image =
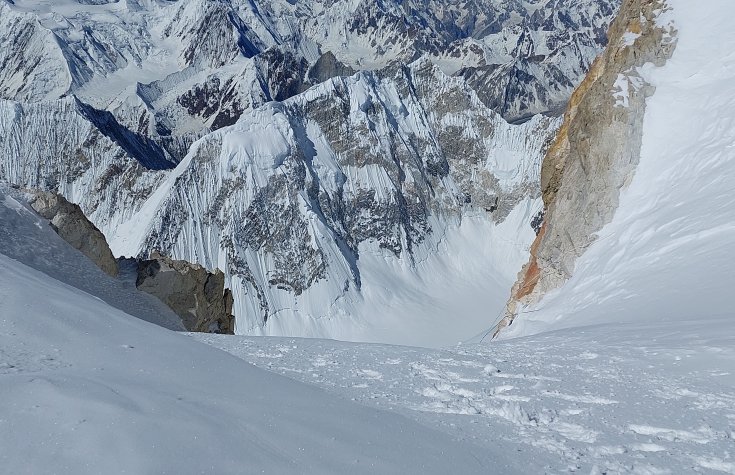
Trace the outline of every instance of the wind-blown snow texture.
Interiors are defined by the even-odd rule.
[[[735,456],[732,449],[735,438],[735,343],[732,318],[722,317],[696,322],[677,322],[665,327],[657,323],[635,323],[624,326],[604,325],[556,332],[498,342],[463,345],[442,350],[312,340],[193,334],[194,338],[221,348],[262,368],[311,384],[370,406],[389,409],[449,434],[469,440],[491,452],[498,450],[523,463],[522,473],[651,474],[707,473],[712,474],[735,473]]]
[[[560,289],[549,294],[536,308],[528,309],[501,336],[526,335],[546,330],[611,322],[624,326],[635,321],[656,322],[665,327],[679,321],[707,323],[710,318],[735,317],[730,295],[735,279],[732,269],[732,244],[735,240],[735,196],[732,185],[735,180],[735,85],[735,33],[725,18],[735,10],[730,2],[714,0],[699,4],[678,0],[669,0],[670,11],[662,13],[659,22],[672,22],[678,31],[678,43],[671,61],[659,69],[649,65],[639,70],[642,77],[657,89],[647,102],[640,162],[629,186],[621,191],[619,206],[612,221],[599,232],[598,239],[578,261],[573,277]],[[721,330],[731,334],[735,329],[729,324]]]
[[[351,403],[310,386],[258,369],[224,353],[121,312],[104,301],[117,302],[122,291],[111,283],[94,296],[77,288],[80,280],[70,273],[57,280],[44,272],[56,272],[59,259],[69,268],[95,267],[80,253],[68,246],[18,199],[0,189],[0,221],[4,222],[0,251],[0,400],[0,465],[5,473],[107,474],[128,473],[412,473],[448,473],[456,469],[464,473],[487,473],[488,469],[521,473],[510,457],[499,456],[396,415]],[[98,270],[87,275],[85,281],[107,276]],[[144,308],[147,302],[131,295],[126,296]]]
[[[530,224],[538,211],[538,164],[559,122],[537,114],[558,112],[606,40],[605,30],[617,8],[618,0],[458,1],[263,1],[148,1],[94,2],[22,0],[0,3],[0,178],[22,186],[55,190],[77,204],[106,235],[117,255],[146,255],[155,250],[213,268],[222,267],[234,292],[239,333],[313,336],[432,345],[452,343],[483,328],[483,314],[495,313],[533,235]],[[459,293],[467,305],[448,317],[445,307],[435,304]],[[430,272],[454,277],[439,283]],[[443,250],[459,258],[450,262]],[[477,262],[466,270],[460,262]],[[505,120],[526,122],[511,127]]]

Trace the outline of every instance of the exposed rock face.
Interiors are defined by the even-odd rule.
[[[139,290],[152,294],[167,305],[181,318],[185,328],[190,331],[203,332],[226,333],[230,334],[234,333],[233,296],[229,289],[225,289],[225,276],[221,271],[209,272],[201,266],[183,261],[175,261],[153,253],[150,260],[137,261],[138,273],[136,284]],[[33,192],[29,204],[42,217],[49,220],[51,226],[59,236],[94,262],[98,267],[111,276],[116,277],[119,271],[118,262],[113,255],[103,234],[87,218],[79,206],[68,201],[63,196],[50,192]]]
[[[221,271],[209,272],[201,266],[183,261],[172,260],[154,252],[149,260],[139,261],[136,285],[138,289],[155,296],[166,304],[180,316],[185,327],[188,331],[234,334],[233,297],[229,289],[225,289],[225,277]]]
[[[349,321],[370,287],[367,259],[374,254],[407,271],[417,286],[421,263],[438,255],[446,232],[470,216],[500,226],[517,207],[537,207],[539,163],[561,121],[552,114],[561,108],[607,40],[605,31],[621,0],[385,0],[191,0],[184,2],[117,2],[92,8],[71,3],[51,21],[44,8],[0,2],[0,178],[21,186],[55,191],[78,204],[109,239],[114,254],[146,257],[154,249],[174,258],[222,269],[233,292],[239,330],[252,333],[294,334],[308,327],[311,336],[335,336],[336,321]],[[506,120],[524,122],[511,127]]]
[[[51,225],[58,235],[90,259],[105,272],[113,277],[118,275],[118,265],[109,247],[103,234],[87,218],[79,206],[68,201],[63,196],[49,192],[39,192],[34,194],[30,202],[34,210],[44,218],[49,220]]]
[[[573,94],[565,114],[564,122],[542,165],[541,184],[545,208],[545,221],[531,250],[531,257],[520,273],[507,306],[505,317],[498,326],[498,331],[510,324],[523,309],[538,303],[547,292],[558,287],[572,275],[576,260],[596,238],[595,233],[611,220],[617,208],[620,189],[630,181],[638,163],[640,152],[645,101],[654,91],[640,76],[637,69],[649,63],[662,67],[675,48],[675,29],[656,20],[667,8],[665,0],[626,0],[609,31],[610,43],[606,50],[594,63],[586,78]]]
[[[327,80],[333,77],[344,76],[352,76],[356,71],[340,62],[339,62],[331,51],[327,51],[318,59],[308,73],[309,79],[313,84],[318,84]]]

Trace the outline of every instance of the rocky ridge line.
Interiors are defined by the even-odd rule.
[[[149,260],[134,259],[137,270],[136,288],[154,296],[171,308],[181,319],[187,331],[234,334],[233,298],[230,290],[225,288],[225,276],[220,270],[209,272],[201,266],[183,261],[176,261],[153,252]],[[111,251],[104,236],[84,214],[79,206],[68,201],[61,195],[50,192],[30,192],[29,204],[43,218],[48,220],[53,230],[70,245],[81,252],[107,274],[116,278],[119,273],[119,265]]]
[[[565,114],[563,123],[542,164],[541,185],[545,211],[544,222],[531,249],[529,262],[523,267],[513,288],[503,318],[495,329],[495,335],[511,324],[516,317],[539,302],[550,291],[560,287],[572,275],[576,261],[595,240],[597,232],[611,220],[617,208],[620,190],[630,181],[639,161],[646,98],[653,94],[655,88],[640,77],[638,69],[649,63],[661,67],[670,58],[676,45],[676,29],[660,20],[662,14],[669,8],[664,0],[625,0],[618,16],[611,26],[609,33],[610,42],[604,53],[596,59],[586,78],[573,94]]]
[[[186,2],[127,3],[90,9],[70,5],[56,22],[44,21],[43,8],[17,8],[0,3],[0,31],[9,48],[0,49],[0,64],[14,65],[0,72],[0,176],[11,183],[58,192],[77,204],[106,236],[116,255],[146,258],[152,251],[225,272],[228,286],[233,290],[239,329],[244,332],[342,337],[357,306],[368,307],[362,290],[370,288],[369,256],[378,255],[408,271],[407,285],[420,285],[420,263],[438,255],[436,244],[467,217],[482,217],[487,223],[500,224],[519,206],[527,213],[537,213],[539,163],[561,119],[531,115],[540,112],[556,114],[607,40],[605,32],[620,0],[544,0],[533,5],[517,0],[499,3],[492,0],[371,1],[193,0]],[[28,48],[16,49],[15,37],[27,37]],[[533,239],[525,226],[522,240],[523,247]],[[510,127],[506,121],[519,119],[524,123]],[[45,51],[51,59],[36,62]]]
[[[119,271],[117,261],[111,251],[102,232],[92,223],[88,220],[79,206],[68,201],[61,195],[49,192],[35,192],[29,202],[32,208],[43,218],[49,220],[50,225],[58,235],[73,247],[81,252],[107,274],[114,277],[118,275]]]

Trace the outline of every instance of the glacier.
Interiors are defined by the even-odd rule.
[[[413,336],[433,328],[433,344],[456,342],[461,335],[480,331],[487,306],[499,308],[500,299],[489,299],[484,274],[495,267],[498,289],[507,287],[522,259],[524,248],[535,236],[529,223],[539,207],[534,190],[544,149],[559,120],[538,117],[521,125],[510,125],[488,108],[461,81],[449,78],[430,63],[420,61],[389,79],[361,73],[349,79],[334,79],[282,103],[262,106],[230,126],[200,139],[158,190],[129,219],[109,234],[112,251],[119,255],[138,255],[152,249],[210,267],[224,269],[231,279],[239,332],[374,340],[380,331],[382,341],[430,342]],[[438,302],[446,292],[424,286],[432,277],[422,267],[442,275],[456,275],[459,282],[476,282],[468,299],[477,302],[465,321],[475,320],[470,328],[443,317],[442,306],[430,312],[425,305],[402,317],[397,315],[400,301],[416,301],[419,294]],[[482,259],[472,274],[463,272],[459,250],[454,264],[445,257],[445,245],[457,249],[464,230],[479,226],[484,230],[474,240],[478,248],[465,251]],[[380,287],[392,274],[373,264],[374,276],[363,272],[363,256],[396,270],[395,285],[387,292],[362,292],[363,286]],[[382,310],[379,303],[393,297],[396,303]],[[411,326],[390,325],[391,320],[413,321]],[[467,157],[462,150],[473,150]]]
[[[667,0],[658,20],[677,29],[678,47],[664,67],[645,66],[632,73],[656,88],[646,102],[640,161],[623,188],[613,217],[579,259],[571,279],[524,312],[491,343],[487,331],[542,221],[538,166],[560,122],[552,110],[567,99],[566,85],[602,42],[608,2],[434,1],[417,23],[393,23],[428,2],[360,2],[355,0],[215,2],[0,0],[0,45],[23,38],[24,50],[1,50],[0,93],[0,182],[0,223],[0,462],[9,472],[106,473],[274,471],[280,473],[735,473],[735,329],[728,291],[733,285],[730,249],[735,233],[733,178],[735,40],[729,22],[735,11],[729,0]],[[70,247],[24,204],[24,187],[57,189],[83,207],[121,255],[143,255],[156,249],[212,267],[223,266],[239,299],[238,335],[180,334],[175,317],[125,282],[110,278]],[[557,70],[537,95],[512,83]],[[545,52],[536,40],[569,29],[569,42]],[[324,28],[333,17],[343,19],[362,13],[344,32]],[[496,4],[512,13],[495,23],[481,13]],[[327,340],[323,337],[444,347],[440,349]],[[369,49],[375,39],[397,45],[382,53]],[[607,99],[624,108],[620,86]],[[465,71],[454,53],[477,63]],[[493,74],[511,78],[510,86],[494,81]],[[17,78],[35,78],[29,89]],[[117,41],[145,47],[132,51]],[[215,36],[200,29],[211,22]]]

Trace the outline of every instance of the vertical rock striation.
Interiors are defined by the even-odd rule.
[[[496,328],[496,335],[526,309],[540,302],[546,293],[561,286],[573,274],[576,261],[596,238],[596,233],[611,220],[617,208],[620,190],[630,182],[639,161],[646,100],[653,92],[653,87],[642,79],[637,70],[650,63],[660,67],[670,58],[676,45],[675,30],[657,19],[667,8],[665,0],[625,0],[608,34],[610,41],[606,50],[593,64],[586,78],[573,94],[566,111],[563,123],[543,162],[541,173],[541,187],[545,210],[544,222],[532,247],[529,261],[522,269],[511,293],[504,317]]]
[[[451,232],[471,221],[511,230],[512,239],[482,240],[488,269],[502,269],[504,289],[520,251],[510,261],[504,246],[511,240],[524,249],[532,239],[525,215],[537,213],[540,163],[561,120],[556,116],[607,40],[606,30],[621,0],[385,0],[191,0],[187,2],[70,2],[50,16],[43,2],[18,5],[0,0],[0,181],[57,192],[78,205],[109,240],[115,255],[145,257],[155,250],[173,258],[221,269],[233,293],[240,332],[350,338],[374,324],[374,304],[386,300],[372,292],[386,276],[399,277],[406,300],[438,298],[426,289],[427,262],[442,262]],[[465,251],[477,262],[476,244]],[[488,294],[478,285],[477,299],[485,300]],[[492,303],[499,310],[505,301],[502,296]],[[450,320],[437,310],[436,319]]]

